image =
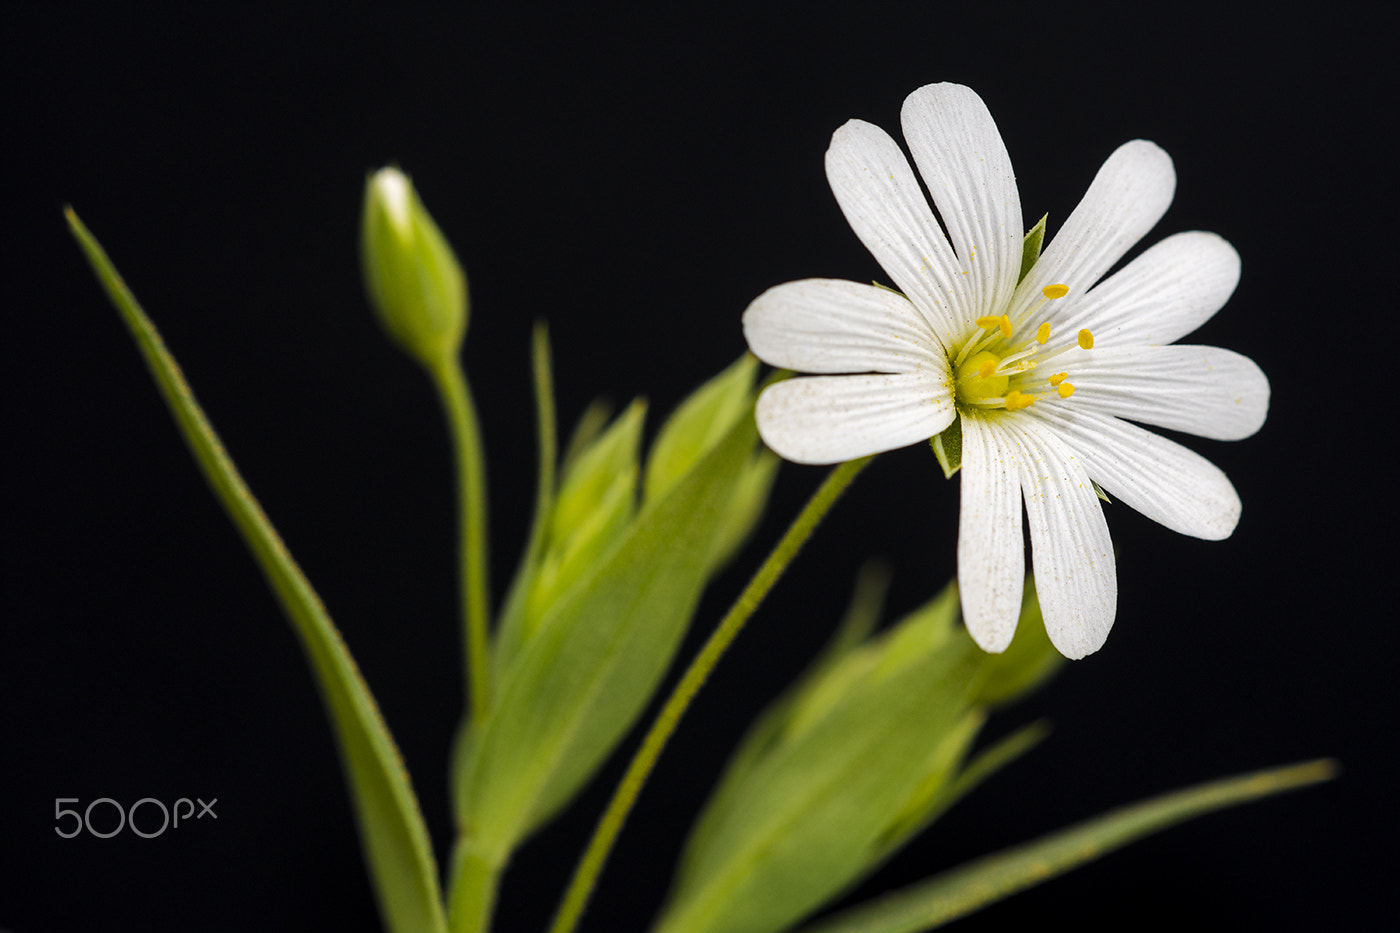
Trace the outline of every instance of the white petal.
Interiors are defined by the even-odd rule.
[[[1270,392],[1268,380],[1253,360],[1231,351],[1207,346],[1173,345],[1157,347],[1111,347],[1084,352],[1082,361],[1071,364],[1070,379],[1077,389],[1072,402],[1100,413],[1214,439],[1237,440],[1253,435],[1262,425],[1267,415]]]
[[[744,336],[755,355],[771,365],[814,373],[907,372],[923,369],[931,371],[948,368],[946,356],[922,317],[905,297],[889,290],[842,280],[810,279],[772,287],[750,304],[743,317]]]
[[[1098,347],[1171,344],[1198,328],[1223,306],[1237,286],[1240,274],[1240,258],[1230,243],[1212,233],[1194,231],[1179,233],[1161,241],[1088,292],[1084,299],[1064,308],[1068,313],[1048,316],[1054,330],[1072,333],[1087,327],[1093,334]]]
[[[937,208],[972,286],[976,307],[988,310],[1002,307],[1011,299],[1021,267],[1023,230],[1020,201],[1012,165],[1001,136],[986,105],[970,88],[945,82],[922,87],[906,99],[901,114],[903,130],[915,162]]]
[[[962,474],[958,547],[958,581],[965,625],[976,642],[986,651],[1000,653],[1010,645],[1020,614],[1024,582],[1024,546],[1022,536],[1022,504],[1014,443],[994,425],[972,415],[962,418]]]
[[[863,121],[851,120],[834,132],[825,160],[828,183],[853,230],[900,290],[915,304],[938,336],[947,344],[956,322],[966,318],[970,299],[957,259],[937,223],[909,163],[893,139],[881,129]]]
[[[1241,513],[1241,500],[1222,470],[1203,457],[1181,445],[1120,419],[1088,412],[1072,403],[1065,405],[1037,405],[1027,412],[1046,422],[1074,450],[1089,474],[1110,496],[1155,521],[1179,533],[1210,540],[1220,540],[1232,534]]]
[[[1021,443],[1021,483],[1026,505],[1036,589],[1049,638],[1056,648],[1068,658],[1077,659],[1099,650],[1106,639],[1116,613],[1117,584],[1114,557],[1106,519],[1083,465],[1052,432],[1033,418],[1007,418],[1004,422]]]
[[[951,423],[954,411],[952,390],[946,371],[935,376],[926,372],[886,375],[819,376],[791,379],[771,386],[760,395],[755,412],[759,432],[767,445],[784,458],[798,463],[817,464],[836,463],[917,443],[938,434]]]
[[[1176,182],[1170,157],[1152,142],[1136,139],[1119,147],[1104,163],[1083,198],[1018,288],[1011,310],[1012,318],[1042,299],[1041,288],[1055,283],[1069,286],[1069,296],[1056,302],[1075,303],[1077,295],[1081,297],[1157,223],[1171,202]],[[1070,308],[1062,304],[1060,313],[1068,313]]]

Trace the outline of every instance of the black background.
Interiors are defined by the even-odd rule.
[[[984,786],[859,892],[866,896],[1141,797],[1220,775],[1320,756],[1341,759],[1338,782],[1183,825],[964,921],[961,929],[1001,929],[1053,916],[1083,928],[1355,928],[1388,917],[1394,830],[1393,454],[1381,455],[1391,418],[1394,162],[1384,154],[1396,89],[1380,4],[1328,4],[1328,15],[1255,18],[1230,3],[1155,7],[929,3],[758,6],[745,13],[515,5],[510,10],[350,7],[329,16],[296,8],[9,13],[3,36],[4,289],[5,611],[0,650],[0,926],[12,930],[378,928],[325,715],[294,638],[186,453],[132,345],[67,235],[60,208],[73,203],[157,322],[233,456],[337,620],[403,749],[441,858],[449,842],[445,750],[460,709],[450,457],[428,381],[383,339],[360,293],[355,238],[364,173],[392,160],[407,169],[469,270],[474,311],[465,355],[482,414],[492,484],[493,574],[499,594],[524,537],[535,468],[527,341],[535,318],[552,327],[561,422],[568,426],[592,396],[652,398],[652,421],[744,349],[738,316],[765,287],[795,278],[880,276],[838,212],[821,170],[829,133],[852,116],[896,130],[903,96],[932,80],[968,83],[989,103],[1016,166],[1027,220],[1049,211],[1052,237],[1110,150],[1131,137],[1153,138],[1175,158],[1179,195],[1150,242],[1178,229],[1214,229],[1240,249],[1244,277],[1230,305],[1191,339],[1251,355],[1273,380],[1271,419],[1245,443],[1191,442],[1230,473],[1246,506],[1236,535],[1218,544],[1178,537],[1119,505],[1108,510],[1119,554],[1120,609],[1108,646],[988,726],[990,736],[1043,716],[1057,726],[1049,742]],[[634,812],[585,921],[585,930],[641,930],[661,901],[681,836],[746,720],[805,664],[832,626],[860,562],[880,554],[894,566],[891,612],[909,610],[952,576],[958,495],[924,447],[883,455],[843,501],[704,690]],[[571,812],[521,851],[501,893],[500,930],[541,929],[622,765],[615,760]],[[218,797],[217,815],[156,838],[57,838],[53,799]],[[755,543],[703,603],[691,651],[823,473],[787,465]]]

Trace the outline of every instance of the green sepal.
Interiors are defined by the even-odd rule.
[[[402,758],[357,665],[323,605],[241,477],[156,328],[127,287],[98,242],[69,207],[66,215],[71,231],[132,336],[202,473],[254,558],[297,635],[317,683],[335,735],[380,913],[386,927],[395,933],[447,931],[438,872],[427,831]]]
[[[1048,216],[1048,212],[1039,220],[1025,236],[1023,242],[1023,252],[1021,266],[1018,278],[1018,284],[1024,279],[1039,258],[1043,244]]]
[[[1091,484],[1097,497],[1104,502],[1108,504],[1112,504],[1112,501],[1103,489],[1096,482],[1091,479]]]
[[[962,441],[961,420],[959,414],[945,430],[930,440],[931,447],[947,479],[951,479],[960,470]]]

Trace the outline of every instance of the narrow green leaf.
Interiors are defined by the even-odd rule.
[[[1330,760],[1319,760],[1209,782],[1116,810],[1032,842],[974,861],[806,928],[802,933],[919,933],[936,927],[1095,859],[1148,834],[1205,813],[1327,780],[1336,775],[1338,765]]]
[[[713,541],[729,500],[727,494],[750,455],[757,438],[752,418],[743,418],[669,493],[645,507],[613,550],[599,561],[596,571],[578,582],[548,609],[537,630],[502,680],[498,703],[474,742],[458,802],[464,821],[462,830],[478,850],[503,861],[522,838],[549,817],[573,795],[639,715],[670,662],[699,598]]]
[[[131,332],[165,400],[209,484],[246,543],[298,635],[323,696],[338,742],[368,862],[385,925],[397,933],[446,930],[436,866],[428,836],[406,770],[369,690],[324,607],[244,483],[155,328],[97,242],[70,208],[65,211],[71,229],[93,270]]]
[[[1034,723],[1020,729],[973,756],[951,780],[941,785],[934,796],[922,803],[922,809],[911,812],[903,824],[897,824],[892,828],[886,848],[879,858],[882,863],[927,828],[939,817],[994,773],[1027,752],[1049,734],[1048,724]]]
[[[542,320],[533,330],[532,361],[537,419],[537,439],[539,463],[534,514],[528,540],[501,611],[497,627],[494,662],[498,668],[507,667],[523,640],[522,628],[526,595],[543,559],[555,491],[557,448],[557,432],[550,349],[547,326]]]

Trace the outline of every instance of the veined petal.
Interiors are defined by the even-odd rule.
[[[971,414],[962,418],[962,457],[959,531],[957,557],[959,589],[965,624],[976,643],[986,651],[1000,653],[1010,645],[1019,619],[1024,583],[1024,546],[1022,536],[1022,505],[1015,444],[997,425]]]
[[[1189,334],[1214,315],[1232,295],[1240,276],[1240,258],[1232,245],[1213,233],[1194,231],[1175,234],[1159,242],[1092,289],[1065,314],[1053,317],[1055,327],[1066,334],[1087,327],[1093,332],[1097,347],[1170,344]]]
[[[1023,223],[1019,195],[1011,162],[1000,133],[982,99],[968,87],[943,82],[922,87],[905,99],[901,116],[903,131],[917,166],[970,281],[976,307],[984,309],[1002,308],[1010,299],[1017,283],[1022,257]]]
[[[900,374],[821,376],[791,379],[769,387],[760,395],[755,414],[760,434],[769,447],[786,460],[810,464],[836,463],[917,443],[938,434],[951,423],[954,413],[953,392],[946,368],[940,372],[916,372]]]
[[[1213,439],[1236,440],[1250,436],[1262,426],[1267,414],[1270,392],[1268,380],[1255,362],[1233,351],[1208,346],[1174,345],[1153,347],[1112,347],[1092,350],[1075,363],[1071,379],[1076,388],[1073,404],[1101,413]]]
[[[1175,442],[1120,419],[1068,406],[1040,405],[1027,413],[1048,423],[1083,462],[1089,475],[1117,500],[1177,533],[1210,540],[1224,539],[1232,533],[1242,512],[1240,498],[1224,472],[1205,458]]]
[[[1072,313],[1073,306],[1116,262],[1156,224],[1171,203],[1175,187],[1175,173],[1169,155],[1153,143],[1145,140],[1134,140],[1120,146],[1104,163],[1081,201],[1018,288],[1010,313],[1014,321],[1021,312],[1042,300],[1041,289],[1050,284],[1067,284],[1070,295],[1051,304],[1052,323],[1057,315]]]
[[[1036,588],[1049,639],[1067,658],[1078,659],[1098,650],[1104,644],[1116,614],[1117,582],[1112,544],[1105,517],[1085,468],[1063,442],[1034,418],[1008,418],[1002,423],[1021,441],[1020,473],[1029,529]]]
[[[966,317],[970,306],[957,259],[934,218],[931,209],[908,162],[895,141],[881,129],[859,120],[851,120],[834,132],[825,160],[828,180],[837,201],[855,233],[894,282],[926,318],[934,331],[946,345],[956,322]]]
[[[772,287],[750,304],[743,317],[744,335],[752,352],[770,365],[813,373],[911,372],[920,369],[932,372],[949,367],[944,352],[923,318],[905,297],[889,290],[842,280],[808,279]]]

